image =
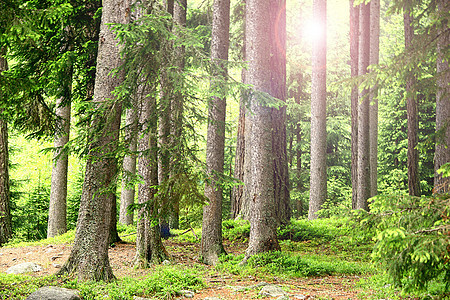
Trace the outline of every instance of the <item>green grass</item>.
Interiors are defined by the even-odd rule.
[[[139,278],[134,278],[126,277],[110,283],[96,282],[79,282],[75,279],[67,278],[58,278],[54,276],[43,277],[39,277],[0,274],[0,295],[7,298],[1,298],[15,300],[26,299],[27,296],[41,287],[50,285],[78,290],[83,300],[101,300],[105,299],[118,300],[124,300],[133,299],[133,296],[147,297],[151,297],[159,299],[167,299],[176,295],[181,290],[190,290],[195,291],[201,289],[204,285],[203,280],[197,275],[195,270],[177,266],[157,266],[149,275]]]

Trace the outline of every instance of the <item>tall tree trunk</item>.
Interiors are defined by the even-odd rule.
[[[139,184],[138,202],[141,204],[148,203],[145,207],[140,209],[138,218],[136,247],[135,266],[140,268],[147,267],[150,262],[157,264],[167,258],[167,254],[161,240],[160,232],[158,223],[156,222],[159,208],[154,196],[157,191],[153,188],[158,185],[157,141],[157,125],[156,102],[156,98],[143,98],[140,102],[141,104],[139,121],[141,129],[139,133],[138,148],[139,155],[138,170],[139,174],[143,179],[143,183]]]
[[[52,175],[49,208],[49,215],[47,235],[48,238],[57,236],[66,232],[67,230],[66,220],[67,192],[68,155],[63,148],[69,140],[71,108],[70,99],[66,99],[62,97],[57,99],[56,108],[56,114],[58,118],[54,142],[55,151],[53,159],[54,161]]]
[[[220,179],[224,171],[225,124],[226,116],[226,101],[225,94],[221,97],[214,96],[210,100],[208,108],[208,125],[207,138],[206,161],[207,172],[210,179],[205,186],[205,195],[209,200],[209,204],[204,206],[203,213],[201,251],[202,260],[207,264],[214,265],[218,262],[219,255],[225,252],[222,243],[222,206],[223,190],[221,186]],[[226,62],[228,59],[229,37],[230,11],[230,0],[215,0],[213,4],[213,17],[211,51],[211,59],[217,69],[213,71],[211,82],[211,89],[214,94],[224,94],[223,81],[227,78],[227,69]]]
[[[249,97],[252,114],[249,118],[251,125],[248,138],[250,147],[246,147],[251,163],[251,186],[248,194],[252,203],[250,219],[251,225],[249,243],[244,261],[256,253],[280,249],[276,233],[277,222],[275,208],[273,172],[274,164],[272,146],[272,116],[271,108],[261,103],[261,93],[271,93],[270,52],[271,24],[270,20],[271,2],[264,0],[248,0],[246,8],[246,51],[249,67],[246,76],[247,82],[253,85],[254,90]]]
[[[289,222],[291,216],[289,184],[286,132],[286,105],[278,109],[272,108],[272,146],[274,165],[273,175],[274,185],[275,212],[278,224],[285,224]],[[270,41],[271,41],[270,69],[272,73],[271,78],[271,89],[270,94],[274,97],[282,101],[286,101],[286,96],[287,92],[286,87],[286,0],[270,0],[271,5],[270,18],[272,24]]]
[[[413,71],[408,73],[406,80],[407,114],[408,140],[407,165],[408,173],[408,185],[409,195],[414,196],[420,196],[419,162],[419,155],[417,147],[418,143],[418,100],[417,93],[415,90],[417,79]],[[405,52],[408,53],[412,44],[414,37],[413,16],[411,15],[412,11],[410,10],[405,10],[404,15]]]
[[[9,176],[9,162],[8,139],[8,126],[2,115],[3,111],[0,107],[0,247],[12,237],[12,227],[10,209],[10,199]],[[5,52],[5,49],[0,49],[0,74],[8,69],[7,60],[3,56]],[[6,103],[5,95],[0,94],[0,101],[5,101]]]
[[[172,77],[170,73],[170,68],[173,64],[173,59],[174,55],[172,41],[166,40],[162,42],[163,51],[162,52],[163,56],[162,61],[163,61],[160,79],[160,105],[159,109],[160,113],[159,118],[159,146],[158,169],[158,180],[160,185],[164,185],[169,178],[170,174],[170,158],[172,142],[170,137],[171,131],[171,110],[174,94]],[[168,219],[170,215],[171,207],[171,199],[162,199],[161,208],[161,212],[164,213],[160,221],[161,222],[160,226],[168,228]],[[164,3],[165,10],[173,17],[174,13],[174,0],[165,0]]]
[[[325,202],[327,195],[327,186],[326,151],[327,146],[326,139],[326,45],[326,0],[314,0],[313,5],[313,18],[322,26],[322,35],[314,38],[312,60],[312,82],[311,105],[311,166],[310,189],[310,198],[308,219],[315,219],[318,217],[316,213]]]
[[[123,74],[119,74],[113,77],[110,75],[111,71],[117,68],[122,64],[115,35],[107,25],[111,23],[128,23],[129,19],[130,2],[121,0],[104,0],[103,4],[94,94],[93,106],[98,115],[95,115],[92,121],[88,149],[88,156],[75,238],[72,250],[68,259],[59,272],[59,274],[76,273],[79,280],[110,281],[114,278],[109,261],[108,252],[112,207],[111,194],[115,192],[115,179],[117,171],[117,161],[114,154],[117,148],[119,134],[121,111],[121,103],[113,98],[112,93],[115,87],[119,85],[123,78]]]
[[[441,168],[444,164],[450,162],[450,102],[449,98],[450,90],[448,83],[450,82],[450,77],[448,55],[448,46],[450,43],[450,33],[448,27],[448,19],[445,19],[440,26],[439,35],[437,42],[437,83],[436,106],[436,130],[438,133],[438,140],[436,146],[435,155],[434,159],[435,163],[434,193],[438,193],[438,194],[450,192],[450,177],[443,177],[442,174],[438,174],[437,170]],[[438,10],[442,13],[448,12],[450,7],[450,3],[445,0],[438,0]]]
[[[358,134],[358,87],[354,85],[351,91],[351,170],[352,192],[352,209],[356,209],[357,205],[357,178]],[[351,68],[351,78],[358,76],[359,46],[359,16],[360,6],[354,6],[354,0],[350,0],[350,46]]]
[[[378,149],[377,151],[378,141],[378,86],[376,86],[371,89],[370,94],[369,117],[369,142],[370,148],[369,152],[370,178],[370,197],[377,195],[377,167]],[[370,58],[369,65],[377,65],[379,62],[379,46],[380,24],[380,0],[372,0],[370,4]]]
[[[368,210],[368,203],[367,201],[370,196],[370,167],[369,158],[370,154],[369,141],[369,103],[368,90],[364,89],[359,96],[358,119],[358,147],[357,170],[357,177],[358,181],[357,188],[357,209],[361,209]],[[360,5],[360,25],[359,64],[359,75],[363,75],[367,73],[367,69],[370,61],[370,3]]]
[[[182,143],[183,127],[184,97],[182,84],[184,80],[175,80],[174,85],[177,85],[171,106],[171,115],[170,119],[171,129],[171,147],[172,151],[170,165],[171,176],[181,172],[183,168],[183,141]],[[174,5],[174,21],[178,27],[186,27],[187,0],[177,0]],[[178,70],[177,73],[181,75],[184,71],[185,61],[185,46],[179,46],[174,49],[174,64]],[[170,228],[177,229],[179,228],[179,199],[172,200],[171,210],[169,216],[169,220]],[[175,27],[175,34],[179,28]]]
[[[128,152],[123,161],[122,187],[120,203],[119,222],[125,225],[129,225],[133,224],[134,215],[133,215],[132,211],[128,212],[128,207],[134,203],[135,195],[135,185],[132,183],[136,174],[136,157],[138,128],[137,127],[138,118],[137,113],[138,108],[137,105],[137,100],[134,96],[131,105],[133,106],[126,110],[125,133],[125,144],[128,145]]]
[[[238,123],[236,144],[235,159],[234,178],[238,179],[240,182],[244,182],[244,169],[245,147],[245,117],[246,109],[243,97],[242,96],[240,100],[239,111],[239,116]],[[234,219],[239,216],[240,209],[242,205],[244,190],[244,185],[240,184],[233,187],[232,193],[231,204],[231,217]],[[241,73],[244,75],[244,69]]]

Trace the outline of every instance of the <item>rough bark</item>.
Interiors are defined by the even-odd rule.
[[[370,197],[377,195],[377,161],[378,153],[377,149],[378,141],[378,85],[370,89],[369,121],[369,142],[370,148],[369,152],[370,178]],[[379,62],[379,46],[380,24],[380,0],[372,0],[370,4],[370,58],[369,65],[377,65]]]
[[[176,80],[172,83],[177,86],[174,88],[175,92],[171,106],[170,114],[171,134],[171,146],[172,152],[170,160],[170,176],[174,175],[182,171],[183,167],[183,142],[182,144],[183,127],[184,97],[182,84],[184,80]],[[175,33],[176,35],[179,27],[184,27],[186,26],[187,0],[177,0],[174,5],[174,22],[178,27],[175,27]],[[174,49],[174,66],[176,66],[178,74],[183,74],[185,63],[185,46],[179,46]],[[169,215],[169,220],[170,228],[177,229],[179,228],[179,199],[172,199],[171,208]]]
[[[167,258],[167,254],[163,245],[161,239],[157,216],[159,208],[154,197],[156,191],[153,187],[158,185],[157,143],[157,133],[156,100],[153,98],[145,98],[141,100],[139,123],[140,127],[138,146],[139,159],[138,164],[138,172],[144,182],[139,184],[138,201],[139,204],[147,203],[146,206],[139,210],[138,217],[136,247],[135,266],[141,268],[147,267],[149,263],[153,263],[157,264]]]
[[[222,242],[222,206],[223,190],[221,186],[220,179],[224,171],[225,124],[226,114],[226,96],[220,97],[215,96],[210,99],[208,107],[208,123],[207,138],[206,161],[207,172],[209,179],[205,186],[205,194],[209,202],[203,209],[202,237],[201,244],[201,255],[204,262],[210,265],[215,265],[219,259],[219,255],[225,252]],[[227,72],[226,61],[228,60],[229,38],[230,10],[230,0],[215,0],[213,4],[212,40],[211,45],[211,58],[217,70],[213,71],[211,82],[211,90],[214,92],[224,93],[222,81],[226,80]]]
[[[132,101],[132,107],[126,110],[125,131],[125,144],[128,145],[128,152],[123,161],[122,186],[121,197],[120,201],[119,222],[125,225],[129,225],[133,224],[134,215],[133,215],[132,211],[128,212],[128,207],[134,203],[135,197],[135,186],[131,182],[133,181],[136,174],[136,161],[137,139],[138,132],[137,123],[138,119],[137,110],[137,99],[134,97]]]
[[[270,18],[271,2],[264,0],[248,0],[246,4],[246,52],[249,65],[246,77],[247,82],[253,85],[254,89],[250,96],[250,107],[252,112],[248,139],[250,148],[246,149],[252,162],[251,169],[252,183],[248,194],[252,203],[250,219],[251,225],[249,243],[244,261],[256,253],[280,249],[276,234],[276,218],[274,192],[273,171],[274,165],[272,147],[272,126],[271,109],[261,103],[261,93],[271,93],[270,50],[271,27]]]
[[[0,109],[0,247],[10,239],[12,235],[12,227],[10,209],[10,199],[9,176],[9,162],[8,139],[8,129],[7,122],[3,118],[2,113],[2,109]],[[0,74],[4,71],[8,69],[7,61],[3,56],[4,52],[2,48],[0,51]],[[4,101],[4,95],[1,95],[1,101]]]
[[[241,98],[240,102],[239,111],[239,115],[237,133],[236,145],[235,160],[234,177],[238,180],[243,183],[244,181],[244,169],[245,147],[245,115],[246,109],[245,104],[243,99]],[[244,190],[244,184],[240,184],[233,187],[231,201],[231,218],[235,219],[238,217],[240,209],[242,205]],[[244,73],[244,70],[241,72]]]
[[[356,209],[357,205],[357,166],[358,144],[358,89],[356,85],[352,87],[351,94],[351,164],[352,198],[352,209]],[[360,6],[354,6],[354,0],[350,0],[350,46],[351,68],[351,78],[358,76],[359,36],[359,14]]]
[[[407,121],[408,133],[407,131],[408,141],[407,161],[408,187],[409,195],[414,196],[420,196],[419,164],[419,155],[417,147],[418,145],[418,100],[417,93],[415,90],[417,79],[413,71],[408,73],[406,80],[406,97]],[[405,52],[408,53],[408,48],[411,47],[414,36],[413,18],[410,11],[404,11],[404,25],[405,47]]]
[[[446,18],[440,26],[438,39],[437,42],[437,82],[436,105],[436,129],[438,133],[438,142],[436,145],[435,155],[434,159],[435,163],[434,193],[442,194],[443,193],[450,193],[450,177],[443,178],[442,174],[438,174],[437,171],[443,164],[450,162],[450,98],[449,100],[450,89],[448,84],[450,81],[450,76],[448,56],[448,46],[450,43],[450,33],[448,27],[448,21]],[[438,0],[438,10],[442,13],[448,12],[450,7],[450,3],[445,0]]]
[[[285,224],[289,222],[291,216],[289,184],[286,131],[286,105],[278,109],[272,108],[272,146],[274,165],[273,175],[274,187],[275,211],[278,224]],[[286,87],[286,0],[270,0],[271,10],[270,9],[271,35],[271,52],[270,59],[271,81],[271,89],[270,94],[274,97],[282,101],[286,101],[286,96],[287,92]]]
[[[370,196],[370,167],[369,158],[370,154],[369,141],[369,103],[368,90],[364,88],[359,95],[358,116],[358,147],[357,170],[357,209],[361,209],[368,210],[368,203],[367,201]],[[366,74],[369,65],[370,53],[370,3],[360,5],[360,20],[359,69],[359,75]]]
[[[119,134],[121,111],[121,103],[112,95],[112,91],[121,81],[124,75],[120,73],[113,77],[110,72],[123,64],[119,54],[119,48],[112,32],[107,25],[111,23],[128,23],[129,18],[130,2],[121,0],[104,0],[102,14],[94,93],[92,103],[95,114],[92,120],[88,149],[88,155],[75,239],[69,258],[58,273],[62,274],[69,273],[77,273],[78,280],[111,281],[114,277],[109,261],[108,252],[112,207],[111,194],[115,192],[115,179],[117,171],[117,162],[115,155]]]
[[[62,97],[57,100],[56,107],[56,116],[58,116],[56,131],[54,141],[55,152],[53,158],[54,163],[52,173],[49,209],[49,214],[47,236],[49,238],[65,233],[67,230],[66,218],[67,198],[67,183],[68,161],[68,156],[63,147],[69,142],[71,106],[69,100]]]
[[[315,38],[313,43],[312,64],[312,81],[311,104],[311,159],[310,198],[308,219],[315,219],[318,217],[316,213],[320,210],[326,199],[327,193],[326,147],[327,149],[326,138],[326,35],[325,31],[326,25],[326,0],[315,0],[313,3],[313,18],[323,26],[323,35]]]

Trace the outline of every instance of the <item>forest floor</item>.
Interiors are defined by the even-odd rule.
[[[274,277],[264,278],[219,272],[212,267],[203,265],[199,260],[198,256],[200,243],[181,242],[173,239],[164,241],[167,250],[171,256],[171,264],[192,267],[201,264],[207,271],[204,276],[205,288],[197,291],[193,299],[204,299],[208,297],[218,297],[223,300],[234,299],[253,299],[260,298],[257,287],[236,291],[237,286],[250,287],[262,282],[279,285],[288,292],[290,299],[358,299],[365,298],[360,295],[361,291],[355,286],[361,278],[357,276],[336,276],[314,277],[287,279]],[[72,246],[68,244],[53,244],[55,245],[34,246],[15,248],[0,248],[0,272],[5,272],[9,267],[24,262],[33,262],[42,266],[43,270],[34,274],[33,276],[44,276],[54,274],[68,258]],[[152,269],[137,270],[133,268],[133,260],[135,253],[135,244],[123,242],[117,244],[109,250],[110,263],[117,278],[127,277],[141,277],[152,272]],[[245,252],[246,243],[235,243],[231,244],[225,241],[225,249],[229,254],[238,255]],[[268,297],[264,299],[276,299],[276,297]],[[175,299],[184,299],[184,297],[179,297]],[[366,296],[367,291],[363,291]]]

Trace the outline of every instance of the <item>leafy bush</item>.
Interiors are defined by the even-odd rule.
[[[372,256],[375,261],[380,262],[385,266],[392,282],[406,291],[423,290],[427,288],[428,284],[434,280],[442,280],[447,283],[443,293],[450,291],[450,195],[431,197],[389,196],[379,196],[374,198],[370,206],[371,213],[360,212],[361,224],[365,225],[366,229],[376,233],[375,238],[376,243]]]
[[[223,238],[232,241],[241,241],[246,240],[249,238],[250,232],[250,225],[249,221],[240,219],[236,220],[228,219],[230,220],[224,220],[222,223]]]
[[[304,241],[318,239],[330,241],[338,236],[342,233],[341,227],[342,227],[341,221],[338,219],[320,219],[312,221],[304,219],[299,220],[292,220],[289,224],[284,227],[278,229],[278,238],[281,240]]]

